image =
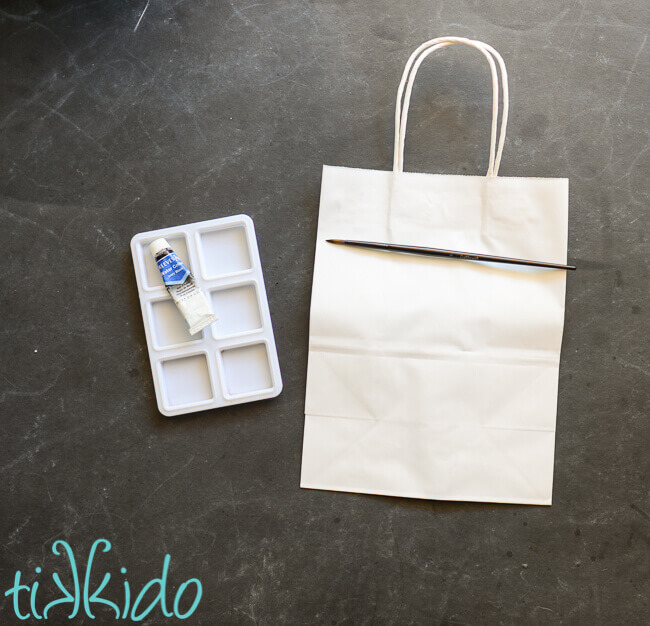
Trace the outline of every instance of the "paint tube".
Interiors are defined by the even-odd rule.
[[[210,324],[218,319],[212,310],[211,304],[191,273],[165,239],[161,238],[150,243],[150,249],[168,292],[188,323],[190,335],[194,335]]]

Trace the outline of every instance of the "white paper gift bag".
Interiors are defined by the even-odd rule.
[[[328,244],[326,238],[340,238],[425,246],[566,264],[568,217],[568,180],[497,177],[505,137],[508,109],[507,73],[501,56],[487,44],[462,38],[444,37],[423,44],[411,56],[404,71],[397,98],[393,172],[324,166],[311,309],[301,487],[433,499],[540,504],[551,504],[559,360],[564,317],[566,271],[391,253]],[[452,44],[467,44],[479,50],[488,61],[493,83],[493,109],[490,160],[487,176],[440,175],[403,172],[403,151],[411,89],[419,65],[431,52]],[[499,72],[503,97],[498,143]]]

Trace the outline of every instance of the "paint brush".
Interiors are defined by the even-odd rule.
[[[501,263],[546,268],[570,270],[575,270],[576,266],[515,258],[443,249],[372,242],[352,240],[336,239],[326,239],[328,243],[372,249],[390,252],[431,256],[453,259],[472,261],[480,261]]]

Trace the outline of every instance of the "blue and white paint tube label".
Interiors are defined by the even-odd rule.
[[[176,305],[185,318],[191,335],[196,334],[208,325],[217,320],[217,316],[213,312],[210,300],[200,288],[187,266],[183,263],[164,238],[160,238],[153,241],[150,245],[150,250],[160,272],[166,289]]]
[[[171,253],[158,260],[157,265],[162,277],[165,286],[179,285],[184,283],[190,273],[189,269],[185,266],[176,253],[172,252]]]

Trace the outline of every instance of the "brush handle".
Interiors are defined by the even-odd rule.
[[[461,260],[494,262],[508,264],[527,266],[546,268],[570,270],[576,270],[575,266],[515,258],[442,249],[416,246],[410,246],[353,240],[328,239],[327,242],[342,245],[410,254],[414,254],[426,256],[431,256]]]

